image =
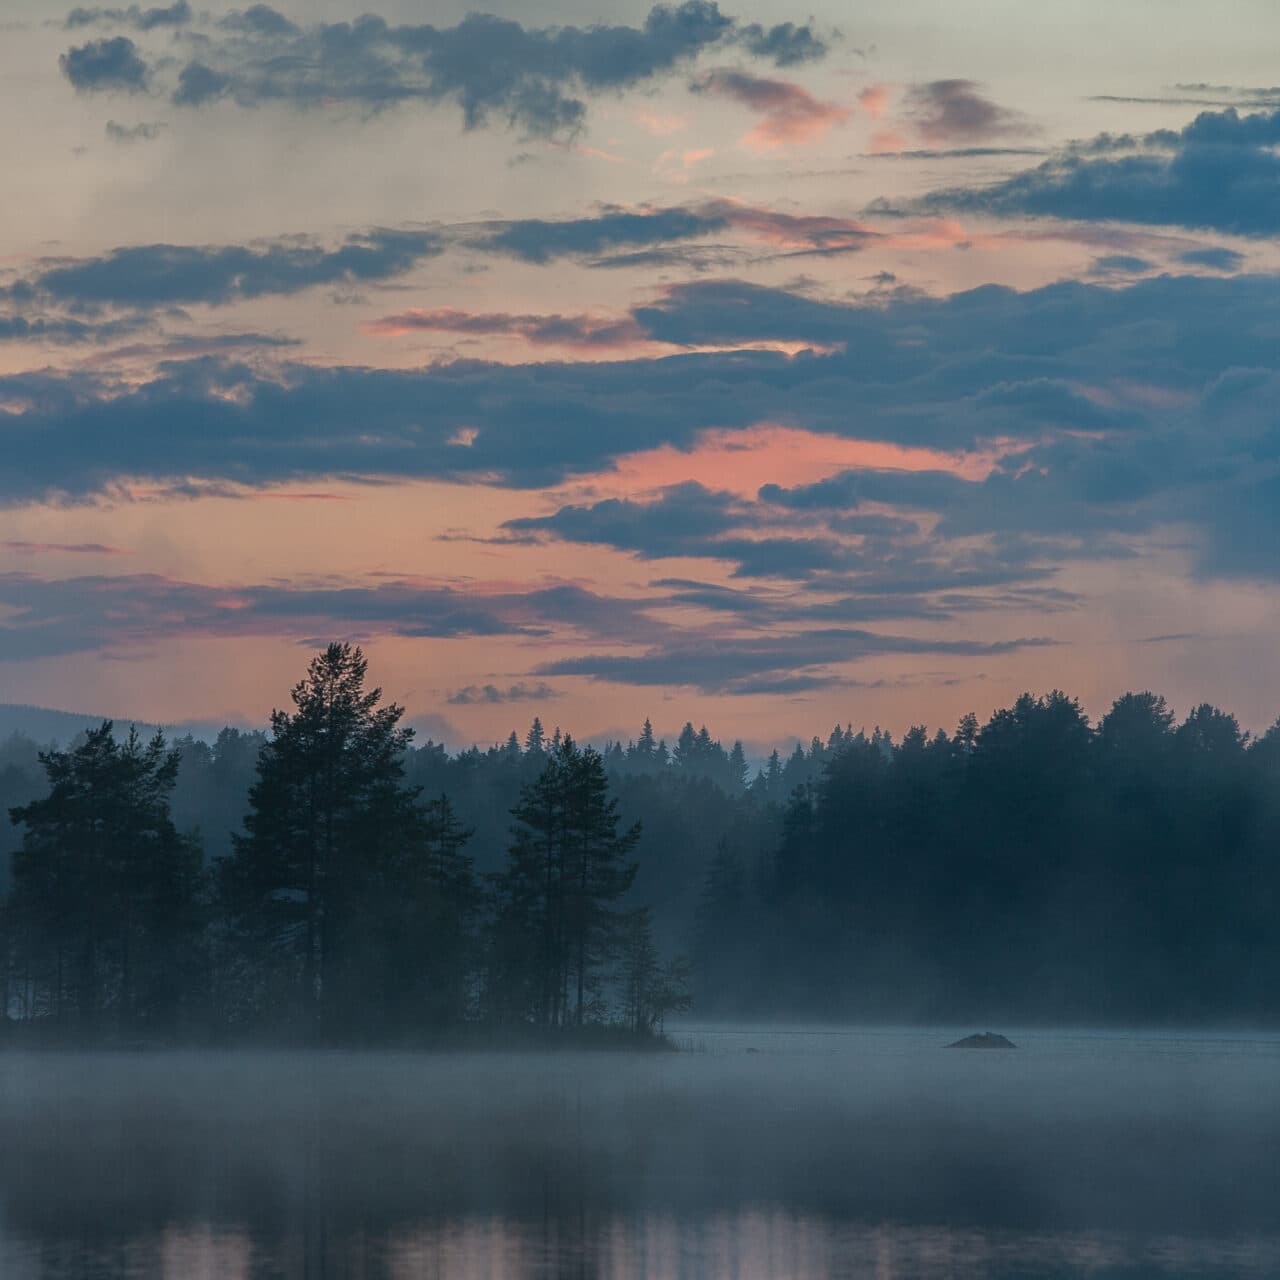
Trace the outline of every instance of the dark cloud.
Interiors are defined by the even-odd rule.
[[[153,339],[116,347],[103,354],[102,360],[118,361],[122,359],[140,358],[166,360],[213,355],[241,350],[273,351],[302,345],[302,340],[284,335],[248,331],[235,333],[214,333],[159,334]],[[139,324],[145,323],[148,317],[143,317]]]
[[[225,30],[267,37],[292,36],[299,33],[300,29],[296,24],[276,10],[265,4],[255,4],[242,11],[234,11],[219,19],[218,25]]]
[[[905,104],[908,115],[925,140],[931,143],[976,142],[1004,135],[1028,132],[1028,124],[1022,116],[999,105],[982,94],[976,82],[963,79],[944,79],[912,86],[906,96]]]
[[[1109,275],[1128,276],[1144,274],[1154,269],[1154,264],[1150,261],[1135,255],[1123,254],[1109,254],[1095,258],[1091,266],[1091,274],[1105,276]]]
[[[512,519],[502,527],[515,535],[607,546],[645,559],[706,559],[733,564],[732,577],[741,580],[781,579],[802,585],[814,598],[802,605],[793,598],[776,607],[754,591],[675,580],[659,581],[673,589],[672,603],[750,615],[756,620],[871,621],[892,618],[944,619],[956,612],[992,607],[990,600],[953,598],[948,606],[902,593],[932,593],[944,586],[990,587],[1034,580],[1053,571],[1035,563],[1046,549],[1039,543],[1017,542],[987,553],[947,543],[951,540],[1032,527],[1007,497],[987,524],[974,518],[962,497],[972,495],[972,507],[980,510],[999,490],[941,472],[852,471],[818,484],[788,490],[766,485],[755,503],[690,482],[666,488],[649,501],[618,499],[565,507],[548,517]],[[867,502],[946,514],[933,537],[924,538],[918,520],[858,510]],[[1054,526],[1037,532],[1070,537],[1070,531]],[[786,526],[803,526],[803,537]],[[1032,502],[1045,496],[1039,491],[1029,495]],[[817,602],[817,594],[836,597]]]
[[[467,313],[449,307],[431,310],[412,310],[382,317],[365,325],[366,332],[381,335],[395,335],[418,332],[434,332],[470,336],[507,336],[518,337],[534,345],[554,345],[591,349],[623,346],[644,339],[644,333],[631,317],[611,318],[588,315],[524,315],[505,313]]]
[[[529,219],[513,221],[472,241],[472,247],[540,265],[564,257],[602,254],[618,248],[667,244],[671,242],[695,238],[728,230],[729,222],[725,213],[717,208],[698,210],[680,207],[671,207],[635,212],[608,208],[591,217],[560,220]]]
[[[483,685],[468,685],[449,694],[447,700],[450,705],[474,705],[479,704],[492,705],[532,701],[543,702],[560,696],[560,692],[544,681],[534,682],[519,682],[503,687],[488,683]]]
[[[191,61],[181,70],[172,98],[175,105],[189,107],[199,107],[218,100],[232,90],[233,84],[231,77],[197,61]]]
[[[577,587],[555,587],[491,594],[454,587],[392,579],[368,584],[260,584],[214,587],[149,573],[50,578],[27,572],[0,573],[0,636],[8,660],[97,651],[113,651],[189,637],[277,636],[307,641],[318,635],[361,637],[386,634],[409,638],[451,638],[467,636],[547,636],[554,632],[584,635],[614,641],[625,636],[656,641],[666,629],[643,618],[639,602],[606,598]]]
[[[148,322],[145,317],[130,317],[104,321],[84,320],[71,316],[0,314],[0,342],[27,342],[61,344],[99,343],[114,341],[145,326]]]
[[[729,280],[670,286],[655,303],[634,308],[633,315],[651,338],[681,346],[799,340],[821,343],[844,343],[850,335],[850,320],[854,318],[848,307],[741,281]]]
[[[1114,221],[1210,230],[1250,237],[1269,237],[1280,234],[1280,111],[1241,115],[1233,108],[1220,112],[1204,112],[1181,131],[1162,130],[1138,137],[1102,135],[1086,146],[1065,151],[1041,165],[987,187],[938,192],[924,202],[926,207],[946,207],[1004,216],[1027,215],[1091,221]]]
[[[504,523],[503,529],[518,534],[547,534],[566,541],[602,544],[641,554],[644,558],[688,554],[692,543],[702,547],[740,523],[734,512],[735,502],[730,495],[712,492],[699,484],[691,482],[667,488],[654,500],[642,503],[629,499],[609,499],[587,506],[565,506],[549,517],[513,519]]]
[[[800,25],[788,21],[766,28],[754,23],[739,27],[738,41],[753,56],[772,61],[777,67],[786,67],[822,58],[829,50],[829,42],[814,31],[811,23]]]
[[[857,221],[840,217],[789,214],[731,200],[712,200],[693,205],[643,208],[634,211],[607,205],[589,217],[556,220],[526,219],[500,223],[461,239],[470,248],[542,265],[565,258],[576,258],[593,267],[646,267],[676,265],[698,268],[728,265],[744,256],[744,251],[720,245],[708,248],[677,243],[733,231],[767,246],[775,246],[789,256],[813,252],[843,253],[861,250],[879,238],[878,232]],[[631,253],[615,252],[635,246],[650,246]]]
[[[653,647],[640,654],[592,654],[544,663],[535,672],[547,676],[584,676],[598,681],[644,686],[689,686],[707,694],[734,695],[788,691],[831,684],[836,666],[877,657],[913,655],[989,656],[1053,642],[1039,639],[1021,639],[992,643],[962,640],[933,640],[841,628],[739,639],[721,636],[702,636]]]
[[[835,482],[761,494],[772,511],[721,510],[723,499],[684,495],[691,519],[701,501],[712,532],[693,530],[683,544],[734,564],[739,575],[790,575],[835,586],[842,575],[855,593],[951,591],[1036,580],[1070,559],[1133,554],[1162,530],[1175,530],[1199,572],[1280,578],[1273,468],[1280,468],[1280,434],[1273,409],[1280,392],[1280,302],[1273,277],[1153,276],[1122,288],[1066,281],[1024,293],[990,286],[949,297],[839,304],[733,282],[682,285],[631,316],[648,336],[684,346],[723,347],[664,358],[498,365],[471,360],[405,371],[197,359],[169,362],[147,381],[121,382],[92,371],[27,373],[0,378],[5,441],[0,501],[100,495],[125,478],[251,486],[336,476],[449,478],[532,488],[609,470],[619,457],[664,446],[690,449],[710,427],[726,433],[765,422],[836,436],[954,452],[995,449],[995,469],[984,480],[945,472],[857,471]],[[537,536],[560,537],[575,528],[658,549],[650,511],[586,507],[546,518]],[[873,515],[916,522],[931,552],[907,551],[912,532],[842,528],[839,521]],[[795,356],[745,347],[769,339],[825,347]],[[985,557],[961,558],[964,540],[985,542]],[[809,511],[830,522],[794,531]],[[854,539],[892,542],[892,557]]]
[[[680,5],[656,5],[639,26],[533,27],[489,14],[470,14],[453,26],[394,25],[371,13],[352,21],[299,26],[271,8],[261,4],[220,18],[200,39],[199,56],[181,69],[172,97],[176,105],[196,107],[225,97],[245,108],[277,102],[304,109],[332,102],[352,103],[374,111],[411,101],[457,104],[468,129],[498,121],[539,137],[576,132],[585,119],[588,95],[642,87],[694,61],[703,50],[731,45],[782,67],[822,56],[827,44],[808,26],[743,24],[721,12],[714,0],[685,0]],[[72,80],[81,88],[108,87],[109,79],[81,74]],[[128,11],[116,11],[120,24],[137,25]]]
[[[752,75],[739,70],[721,69],[708,72],[690,85],[695,91],[731,99],[761,115],[761,121],[747,137],[748,142],[765,148],[803,142],[820,135],[849,116],[849,110],[834,103],[819,101],[796,83]]]
[[[873,160],[929,160],[986,158],[1011,156],[1026,157],[1046,154],[1045,148],[1021,147],[960,147],[956,148],[903,150],[866,153],[859,158]]]
[[[750,256],[749,251],[726,245],[703,246],[687,245],[667,248],[610,254],[600,257],[586,259],[584,264],[597,269],[632,269],[639,268],[656,271],[674,269],[696,274],[732,268]]]
[[[188,303],[218,304],[275,294],[291,294],[315,286],[378,280],[401,275],[425,258],[441,252],[443,243],[434,233],[377,229],[348,238],[334,249],[299,240],[285,240],[262,246],[187,246],[164,244],[120,248],[98,258],[47,261],[24,282],[29,292],[64,304],[152,308]]]
[[[142,8],[136,4],[123,8],[81,7],[73,9],[68,13],[65,24],[68,29],[97,25],[127,26],[145,32],[158,28],[183,26],[192,20],[193,12],[186,0],[177,0],[167,7]]]
[[[711,491],[694,481],[667,487],[651,500],[609,499],[589,505],[569,505],[546,517],[514,519],[503,524],[503,529],[517,536],[533,534],[562,541],[608,546],[647,559],[676,557],[712,559],[734,564],[733,576],[740,578],[807,578],[819,573],[851,572],[865,564],[861,550],[831,536],[767,536],[768,527],[779,522],[767,510],[737,500],[733,495]]]
[[[1187,250],[1176,255],[1179,262],[1185,265],[1202,267],[1212,270],[1227,273],[1237,272],[1243,267],[1245,259],[1243,253],[1224,247],[1212,247],[1203,249]]]
[[[78,92],[118,90],[133,92],[144,92],[148,86],[150,72],[133,41],[126,37],[119,36],[92,41],[70,49],[59,58],[60,66],[64,74]]]
[[[142,122],[132,125],[125,125],[113,120],[108,120],[105,126],[105,135],[111,141],[124,144],[156,140],[167,126],[161,122]]]

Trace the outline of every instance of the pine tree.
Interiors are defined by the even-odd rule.
[[[580,751],[571,738],[564,737],[537,779],[521,789],[506,872],[498,881],[493,969],[490,985],[495,994],[523,990],[523,996],[505,1002],[508,1015],[521,1007],[538,1023],[549,1026],[582,1025],[595,979],[610,957],[617,921],[613,905],[630,888],[636,868],[625,859],[640,837],[638,825],[620,834],[617,801],[609,797],[609,784],[602,757],[592,747]]]
[[[71,751],[49,751],[39,755],[49,787],[47,796],[10,811],[12,822],[26,826],[22,846],[13,859],[12,927],[27,951],[23,966],[46,993],[45,1010],[59,1018],[74,1010],[84,1028],[92,1034],[108,1011],[122,1030],[143,1024],[171,1028],[183,996],[194,993],[199,962],[201,858],[197,843],[178,834],[170,815],[170,799],[181,759],[158,732],[145,745],[133,729],[122,743],[115,739],[111,722],[104,722]]]
[[[359,647],[335,642],[312,659],[304,678],[292,690],[293,711],[273,711],[270,738],[261,752],[243,835],[234,838],[234,854],[224,872],[224,885],[238,925],[259,943],[258,962],[275,970],[273,978],[310,1028],[328,1031],[343,1000],[346,1014],[355,1016],[363,999],[354,962],[354,927],[365,895],[374,892],[401,846],[418,839],[420,818],[415,792],[403,784],[403,756],[413,731],[399,726],[404,710],[393,703],[381,707],[382,690],[365,688],[367,661]]]
[[[624,1024],[636,1035],[662,1034],[664,1018],[670,1013],[686,1011],[692,1004],[688,961],[683,957],[677,957],[665,965],[660,964],[657,950],[653,942],[649,908],[642,907],[628,913],[623,919],[619,977],[623,998]]]
[[[672,756],[675,765],[682,773],[691,773],[697,763],[698,751],[698,736],[691,723],[686,721],[680,732]]]
[[[637,865],[626,860],[640,838],[639,822],[620,834],[616,799],[611,798],[602,756],[590,746],[580,752],[568,737],[562,748],[566,794],[566,841],[567,847],[566,916],[569,957],[576,983],[574,1022],[582,1027],[592,972],[609,961],[619,919],[613,905],[628,891],[635,877]]]
[[[448,797],[443,795],[422,808],[418,841],[407,841],[400,849],[361,929],[379,949],[379,958],[368,968],[367,994],[372,1005],[382,1004],[389,1030],[417,1025],[440,1027],[462,1022],[468,1014],[470,974],[475,960],[473,924],[480,902],[471,858],[465,850],[471,834],[461,823]]]

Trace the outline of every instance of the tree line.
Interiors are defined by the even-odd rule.
[[[47,793],[10,811],[24,835],[14,854],[2,933],[7,1020],[72,1028],[78,1036],[286,1035],[319,1041],[393,1041],[479,1022],[557,1031],[611,1026],[651,1038],[689,999],[682,962],[658,963],[647,911],[625,900],[635,878],[636,825],[622,831],[602,755],[563,736],[539,751],[539,765],[513,806],[507,864],[478,875],[467,847],[470,836],[446,794],[428,799],[404,774],[413,731],[401,726],[403,710],[366,685],[367,661],[359,648],[335,643],[316,656],[260,743],[242,825],[223,855],[206,862],[197,833],[178,829],[171,806],[183,754],[157,734],[147,741],[105,723],[68,749],[40,753]]]
[[[143,740],[103,725],[66,749],[41,753],[42,787],[30,778],[32,752],[12,743],[0,751],[0,797],[11,797],[16,833],[0,936],[9,1019],[67,1025],[86,1035],[133,1033],[392,1040],[477,1025],[556,1036],[607,1028],[646,1037],[693,1000],[700,1016],[1116,1022],[1273,1022],[1280,974],[1280,727],[1253,740],[1230,714],[1204,704],[1179,723],[1158,694],[1127,693],[1095,725],[1067,694],[1025,695],[984,722],[968,714],[952,733],[913,727],[901,740],[844,726],[749,768],[744,749],[687,724],[669,748],[648,722],[632,742],[587,747],[536,719],[524,735],[452,755],[437,743],[414,744],[399,707],[384,705],[358,649],[336,644],[319,654],[266,734],[225,730],[215,742]]]

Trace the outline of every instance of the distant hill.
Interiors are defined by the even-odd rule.
[[[81,731],[99,726],[106,719],[112,719],[119,730],[124,731],[132,723],[143,734],[153,733],[158,726],[152,723],[133,719],[127,716],[107,716],[64,711],[30,705],[0,703],[0,742],[16,733],[31,739],[43,746],[51,742],[65,744]],[[224,725],[209,721],[191,721],[163,726],[168,737],[178,737],[190,734],[195,737],[212,741]]]

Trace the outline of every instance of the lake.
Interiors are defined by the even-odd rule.
[[[945,1050],[946,1042],[976,1028],[847,1030],[681,1026],[681,1054],[294,1052],[0,1053],[0,1275],[6,1280],[344,1278],[705,1277],[908,1280],[1035,1277],[1274,1277],[1280,1275],[1280,1037],[1273,1035],[1006,1031],[1017,1051]]]

